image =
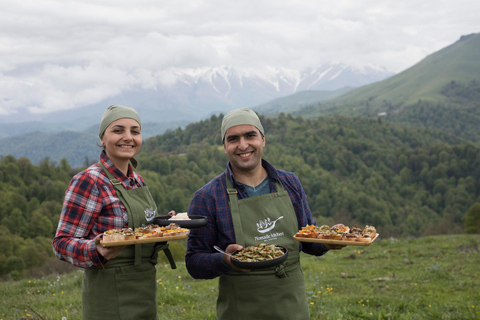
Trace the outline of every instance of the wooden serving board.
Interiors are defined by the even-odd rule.
[[[375,237],[372,241],[368,242],[353,241],[343,240],[332,240],[326,239],[310,238],[298,237],[294,236],[294,239],[300,242],[322,243],[327,244],[343,245],[348,246],[348,245],[353,246],[368,246],[370,245],[378,238],[379,234],[377,233]]]
[[[188,233],[185,234],[181,235],[170,236],[166,236],[151,238],[142,239],[130,240],[111,242],[103,242],[103,239],[99,242],[105,247],[122,246],[140,244],[153,243],[160,242],[164,242],[187,239]]]

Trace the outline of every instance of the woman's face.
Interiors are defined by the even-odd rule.
[[[106,129],[100,140],[108,157],[114,164],[118,163],[127,162],[139,152],[142,142],[141,128],[138,122],[129,118],[122,118],[111,123]]]

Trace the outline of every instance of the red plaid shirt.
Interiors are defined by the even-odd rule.
[[[86,268],[101,266],[107,262],[95,249],[94,238],[99,234],[110,229],[120,229],[128,226],[128,215],[125,207],[118,197],[116,191],[101,166],[97,163],[84,170],[73,177],[66,191],[62,211],[53,244],[54,253],[60,260],[64,260],[76,266]],[[146,186],[143,178],[132,170],[130,165],[127,177],[109,160],[104,151],[100,156],[100,161],[112,175],[120,181],[125,189],[134,189],[140,186]]]

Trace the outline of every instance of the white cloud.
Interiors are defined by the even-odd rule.
[[[160,71],[172,67],[192,68],[225,65],[252,68],[271,66],[296,68],[337,61],[359,65],[374,64],[399,72],[415,64],[428,55],[458,40],[462,35],[479,32],[478,15],[480,4],[477,0],[427,0],[423,1],[331,0],[265,0],[227,1],[189,0],[169,1],[161,0],[119,1],[25,0],[23,1],[1,1],[0,42],[0,114],[14,112],[21,107],[27,107],[33,112],[48,112],[91,104],[133,87],[154,88],[157,83],[170,81],[168,75],[161,75]]]

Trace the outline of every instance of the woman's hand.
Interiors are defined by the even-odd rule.
[[[104,247],[100,242],[104,234],[100,234],[95,237],[95,247],[98,253],[104,257],[105,259],[110,260],[116,257],[119,253],[126,246],[120,246]]]

